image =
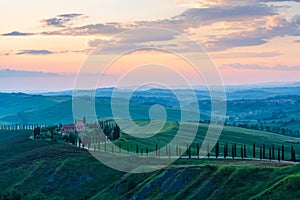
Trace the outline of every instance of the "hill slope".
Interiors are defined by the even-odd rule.
[[[109,168],[100,163],[86,151],[67,144],[42,141],[33,141],[28,138],[28,133],[23,133],[7,131],[1,133],[0,143],[0,190],[1,198],[16,199],[45,199],[49,198],[64,199],[157,199],[165,198],[176,199],[197,199],[201,198],[216,199],[235,199],[260,198],[265,199],[270,198],[289,199],[300,198],[300,165],[274,164],[268,162],[236,161],[184,159],[180,159],[165,169],[145,174],[137,174],[123,173]]]
[[[267,199],[295,199],[300,198],[300,166],[288,167],[266,167],[251,165],[228,165],[224,166],[216,164],[217,165],[179,166],[172,166],[164,170],[149,174],[138,175],[134,174],[127,174],[104,190],[100,192],[91,199],[162,199],[166,198],[171,199],[250,199],[254,198]]]

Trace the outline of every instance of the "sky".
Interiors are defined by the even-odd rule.
[[[294,82],[299,81],[300,73],[300,1],[272,0],[215,0],[211,1],[167,0],[133,0],[129,1],[119,0],[84,1],[76,0],[46,0],[42,1],[30,0],[5,0],[0,2],[0,25],[0,91],[52,91],[72,89],[75,83],[75,78],[83,67],[89,67],[84,71],[86,80],[103,75],[104,79],[97,87],[107,87],[114,86],[125,74],[139,66],[145,64],[149,65],[128,78],[142,81],[146,77],[149,82],[153,76],[155,82],[158,74],[171,85],[180,85],[164,67],[159,68],[157,64],[168,66],[169,70],[175,69],[193,85],[202,85],[206,80],[199,80],[191,66],[170,53],[163,52],[156,50],[140,50],[147,47],[159,47],[163,50],[179,51],[188,57],[202,64],[203,69],[213,63],[219,72],[225,85],[255,84],[273,82]],[[105,66],[101,66],[105,62],[117,59],[121,55],[125,57],[120,59],[104,72]],[[198,44],[203,48],[202,52],[196,51],[184,37]],[[200,55],[205,53],[212,63],[201,61]],[[125,56],[123,51],[128,49],[136,50]],[[154,31],[144,31],[143,28],[158,28]],[[89,60],[96,58],[91,66]],[[141,84],[137,81],[130,84]]]

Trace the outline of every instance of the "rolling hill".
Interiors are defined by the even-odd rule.
[[[163,198],[176,199],[221,199],[300,199],[300,166],[280,163],[249,161],[243,161],[180,159],[165,169],[145,174],[135,174],[119,172],[105,166],[98,161],[85,150],[79,149],[71,145],[46,141],[34,141],[29,139],[29,133],[6,131],[1,131],[0,148],[0,199],[117,199],[159,199]]]
[[[300,156],[300,138],[291,137],[272,133],[266,132],[235,127],[224,127],[219,139],[217,137],[220,148],[220,156],[224,156],[224,145],[228,144],[229,151],[228,157],[231,157],[231,148],[235,143],[237,147],[237,156],[240,157],[240,147],[246,145],[246,153],[250,159],[252,158],[253,152],[253,144],[256,144],[256,158],[259,158],[260,154],[260,147],[266,146],[266,158],[268,158],[269,150],[274,144],[275,155],[276,153],[275,159],[277,159],[277,152],[279,147],[282,151],[282,144],[285,148],[285,159],[287,160],[291,159],[291,147],[293,146],[298,157]],[[151,152],[156,150],[156,144],[160,148],[164,147],[161,151],[161,155],[165,157],[166,153],[165,147],[172,140],[177,133],[179,126],[177,122],[171,122],[167,122],[161,132],[153,136],[146,133],[141,133],[136,137],[133,135],[122,133],[120,139],[114,142],[116,146],[120,145],[125,153],[128,149],[132,152],[136,152],[136,146],[138,145],[140,151],[146,152],[146,148]],[[192,136],[190,133],[198,127],[197,133],[190,147],[192,156],[197,156],[197,144],[201,145],[208,129],[208,125],[191,122],[186,122],[182,124],[182,129],[185,134],[179,137],[180,140],[178,144],[178,148],[181,148],[182,153],[186,151],[186,146]],[[171,155],[176,156],[176,146],[169,146]],[[135,121],[139,126],[143,126],[149,123],[146,121]],[[215,156],[215,150],[211,143],[210,148],[212,147],[211,156]],[[111,144],[106,144],[106,148],[111,152]],[[104,144],[100,145],[100,149],[104,149]],[[130,126],[126,129],[130,130]]]
[[[30,95],[26,96],[27,100],[22,100],[19,107],[12,103],[8,108],[3,106],[2,110],[3,113],[0,117],[0,124],[31,124],[52,125],[62,123],[64,124],[73,122],[72,103],[71,97],[61,96],[43,96]],[[146,120],[150,118],[149,114],[149,110],[152,104],[145,104],[135,101],[130,102],[130,112],[132,119],[136,120],[138,119],[142,119]],[[104,98],[100,97],[95,99],[96,112],[98,118],[112,117],[111,102],[109,98]],[[180,121],[181,117],[181,111],[175,108],[167,107],[166,110],[167,116],[167,120],[174,121]],[[11,97],[12,95],[18,97],[18,98],[15,98],[13,102],[18,102],[19,98],[24,99],[23,94],[5,94],[1,101],[10,101],[6,99]],[[205,113],[201,113],[201,119],[209,119],[209,115]],[[121,102],[116,106],[123,106],[122,98],[118,101]],[[187,120],[195,121],[195,118],[191,117]],[[187,110],[182,112],[188,113],[190,112],[195,113],[192,111]],[[85,116],[88,118],[90,116]]]

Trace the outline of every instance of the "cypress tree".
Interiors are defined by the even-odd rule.
[[[199,158],[199,154],[200,150],[199,144],[197,142],[197,158]]]
[[[50,128],[51,136],[51,140],[54,141],[54,127],[52,127]]]
[[[226,158],[228,155],[228,144],[226,142]]]
[[[253,146],[253,158],[256,158],[256,148],[254,143]]]
[[[292,145],[291,150],[291,160],[294,161],[294,147]]]
[[[260,147],[260,160],[262,160],[262,147]]]
[[[209,141],[207,144],[207,155],[209,159],[210,156],[210,150]]]
[[[242,144],[241,146],[241,159],[245,158],[244,157],[244,152]]]
[[[216,155],[215,155],[217,159],[219,155],[219,143],[217,141],[215,149],[216,153],[215,151]]]
[[[285,151],[284,153],[284,145],[282,145],[282,158],[280,158],[284,161],[285,160],[284,155]]]
[[[234,157],[237,157],[237,146],[235,142],[234,147]]]
[[[82,142],[80,137],[78,143],[79,141],[79,147],[80,149],[81,145]]]
[[[182,151],[181,153],[181,147],[179,147],[179,155],[181,158],[182,153],[181,155]]]
[[[244,145],[244,158],[248,157],[246,155],[246,145]]]
[[[278,148],[278,162],[280,162],[280,148]]]
[[[187,143],[186,148],[186,156],[189,156],[189,147]]]
[[[275,148],[273,143],[272,148],[272,158],[274,161],[275,157]]]
[[[146,149],[146,155],[148,158],[148,146]]]
[[[166,146],[166,156],[168,156],[168,146]]]
[[[266,154],[265,149],[265,147],[266,149],[265,144],[263,144],[263,158],[264,160],[266,158]]]

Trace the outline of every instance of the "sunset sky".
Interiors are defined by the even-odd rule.
[[[268,0],[219,0],[209,1],[167,0],[133,0],[129,1],[115,0],[84,0],[43,1],[29,0],[0,1],[0,45],[0,91],[45,91],[72,89],[76,74],[94,47],[101,43],[107,44],[106,49],[99,55],[108,60],[119,55],[122,45],[131,45],[135,47],[143,47],[153,42],[163,42],[167,45],[172,45],[176,48],[184,48],[177,43],[183,35],[195,41],[204,48],[220,71],[226,85],[266,83],[271,82],[291,82],[300,81],[300,1]],[[172,29],[180,33],[171,35],[163,32],[151,34],[149,41],[143,41],[143,38],[122,38],[122,44],[111,41],[110,37],[125,31],[147,27],[155,27]],[[157,63],[165,59],[170,60],[170,66],[179,67],[180,62],[171,62],[170,56],[164,56],[154,52],[147,56],[145,52],[135,54],[125,60],[109,73],[109,78],[113,79],[122,73],[122,68],[135,64],[135,60],[152,59]],[[97,73],[92,68],[90,74]],[[191,50],[189,54],[197,54]],[[186,70],[185,74],[193,73]],[[192,84],[198,85],[196,81]],[[106,83],[105,87],[110,85]]]

